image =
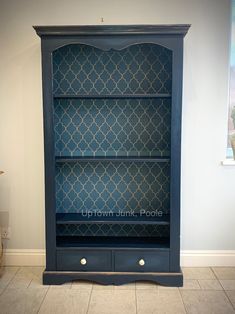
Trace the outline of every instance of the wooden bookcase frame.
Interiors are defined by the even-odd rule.
[[[46,220],[46,269],[43,276],[43,284],[60,284],[70,280],[81,279],[91,280],[107,284],[121,284],[127,282],[139,280],[152,280],[164,285],[181,286],[183,278],[180,266],[180,202],[181,170],[181,126],[182,104],[183,58],[183,39],[191,25],[123,25],[121,26],[34,26],[35,31],[41,38],[42,62],[43,100],[45,167],[45,198]],[[115,271],[112,267],[111,271],[94,270],[90,271],[72,270],[60,270],[58,256],[61,252],[56,243],[56,224],[55,171],[56,162],[70,162],[69,158],[61,157],[56,160],[54,150],[53,107],[54,99],[66,97],[75,98],[93,98],[90,96],[82,95],[53,95],[53,52],[66,45],[77,44],[89,45],[105,51],[114,50],[121,50],[132,45],[149,43],[165,47],[172,51],[172,95],[159,95],[159,97],[172,97],[171,109],[170,188],[170,222],[169,267],[167,272],[149,271]],[[114,253],[122,248],[127,257],[132,252],[139,249],[137,244],[134,248],[111,246],[107,247],[111,252],[112,263],[115,258]],[[107,250],[106,246],[93,249],[94,255],[98,251]],[[85,252],[92,248],[80,247],[79,251]],[[73,259],[76,254],[76,248],[73,253],[68,259]],[[108,98],[118,97],[111,94]],[[138,97],[146,98],[146,96],[136,95]],[[154,253],[149,248],[149,254]],[[66,255],[61,258],[66,260]],[[123,98],[129,98],[126,94]],[[157,95],[149,95],[150,98]],[[159,254],[162,252],[156,249]],[[80,160],[75,158],[75,162]]]

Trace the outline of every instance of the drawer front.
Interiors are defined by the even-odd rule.
[[[159,251],[137,250],[129,251],[122,250],[124,251],[115,251],[115,271],[132,272],[164,272],[169,271],[169,252]]]
[[[70,271],[111,271],[112,267],[112,256],[111,251],[86,250],[57,250],[57,270]]]

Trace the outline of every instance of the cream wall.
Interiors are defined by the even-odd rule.
[[[99,24],[102,16],[105,24],[147,24],[190,23],[192,26],[185,40],[183,123],[182,160],[182,245],[183,250],[235,250],[235,237],[234,233],[235,219],[235,167],[222,167],[219,162],[225,158],[227,122],[227,96],[229,21],[229,0],[133,0],[129,1],[53,0],[1,0],[0,5],[0,109],[1,116],[0,131],[0,168],[7,173],[0,178],[0,218],[3,225],[9,222],[11,229],[11,237],[6,246],[11,249],[44,249],[44,194],[42,109],[40,42],[31,25]]]

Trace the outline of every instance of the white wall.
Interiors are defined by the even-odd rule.
[[[1,223],[9,223],[11,230],[11,238],[7,243],[7,247],[13,249],[44,249],[44,192],[42,108],[40,42],[31,25],[99,24],[102,16],[105,24],[149,24],[188,23],[193,24],[185,40],[183,123],[182,162],[182,249],[187,250],[235,250],[235,194],[234,189],[235,167],[227,168],[220,165],[225,156],[227,123],[227,90],[229,42],[229,0],[133,0],[129,1],[55,0],[1,0],[0,9],[0,36],[1,40],[0,57],[0,149],[0,168],[7,173],[0,178],[0,210],[9,212],[0,214]]]

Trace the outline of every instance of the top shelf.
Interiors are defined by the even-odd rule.
[[[111,95],[105,94],[107,95],[94,94],[88,95],[76,94],[74,95],[58,94],[53,95],[54,99],[147,99],[166,98],[171,98],[171,94],[117,94]]]

